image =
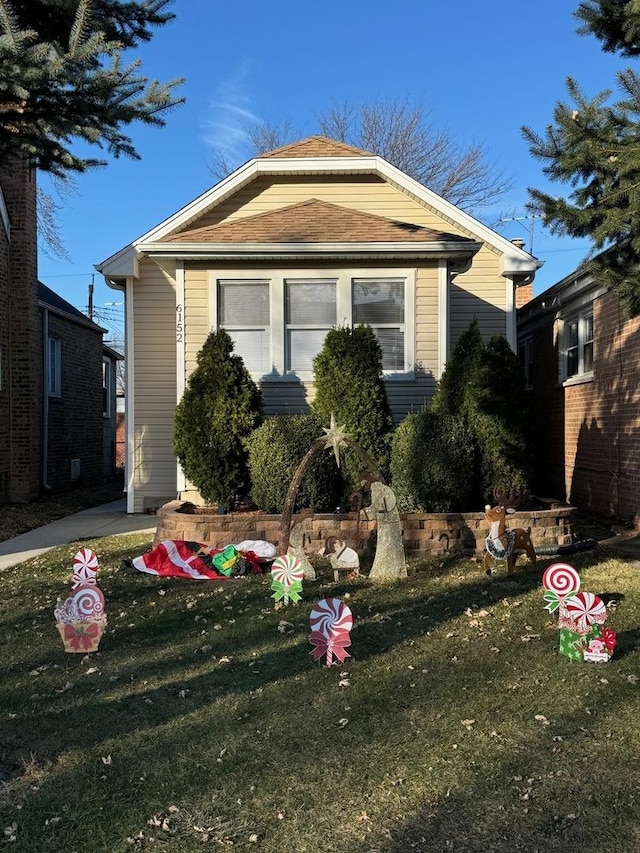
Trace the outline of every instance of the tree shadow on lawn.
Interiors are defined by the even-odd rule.
[[[170,723],[229,695],[240,697],[319,669],[309,658],[308,615],[314,603],[308,600],[303,606],[262,614],[262,619],[237,613],[236,605],[265,609],[271,604],[268,587],[249,584],[241,589],[233,613],[238,623],[221,631],[208,630],[200,642],[201,624],[193,622],[198,610],[185,610],[184,587],[172,598],[169,585],[151,577],[138,592],[138,597],[165,588],[163,615],[148,608],[148,617],[135,626],[117,625],[116,631],[104,637],[98,654],[88,660],[114,682],[100,681],[100,693],[90,679],[78,681],[73,686],[73,703],[87,719],[106,721],[104,731],[99,726],[83,727],[74,733],[73,745],[87,747],[101,741],[105,734],[114,738]],[[360,585],[320,584],[323,596],[351,591],[349,602],[355,617],[349,666],[370,661],[380,655],[409,644],[479,605],[488,609],[507,597],[512,601],[538,587],[538,576],[531,573],[503,582],[482,577],[427,595],[410,581],[390,588],[373,587],[365,581]],[[45,655],[37,646],[29,647],[20,667],[29,672],[43,666],[59,668],[27,688],[38,698],[16,696],[9,713],[18,713],[26,707],[30,724],[47,760],[69,747],[60,729],[60,715],[69,707],[69,698],[60,688],[68,679],[85,675],[80,655],[69,656],[50,642]],[[18,618],[14,627],[27,631],[36,623],[53,631],[52,617],[34,609]],[[7,722],[7,735],[18,740],[24,739],[24,719],[16,718]],[[112,602],[126,600],[126,578],[112,588]],[[278,634],[280,620],[297,623],[293,634]],[[637,639],[637,629],[622,633],[621,652],[632,651],[626,633]],[[196,599],[199,610],[207,614],[212,596]],[[367,594],[366,613],[358,609],[359,589]],[[136,684],[135,695],[120,696],[127,682]],[[223,605],[213,593],[216,610]],[[15,663],[5,674],[15,676]],[[206,645],[208,657],[197,649]],[[218,662],[227,655],[230,663]]]
[[[153,721],[129,733],[110,726],[107,737],[94,742],[113,757],[113,765],[103,766],[98,753],[70,764],[62,762],[37,790],[29,792],[22,816],[58,813],[63,791],[85,791],[87,808],[70,800],[71,816],[77,808],[84,816],[66,850],[75,848],[86,829],[87,813],[99,824],[118,828],[122,838],[146,827],[146,819],[170,802],[180,806],[206,798],[211,813],[239,821],[251,817],[266,850],[296,851],[295,839],[287,835],[287,822],[274,817],[294,786],[298,807],[310,823],[323,807],[323,779],[340,782],[340,809],[329,837],[317,838],[318,850],[347,852],[365,849],[386,853],[456,849],[465,853],[520,850],[571,853],[628,853],[634,848],[633,793],[623,768],[628,767],[628,746],[606,739],[606,720],[623,712],[633,720],[634,689],[612,695],[595,677],[597,668],[585,669],[557,658],[545,697],[548,703],[572,672],[577,678],[564,689],[575,690],[584,672],[595,694],[588,700],[603,713],[589,717],[581,706],[565,711],[545,725],[526,718],[511,736],[490,740],[491,717],[477,721],[474,731],[460,727],[461,705],[443,707],[449,661],[435,661],[429,680],[417,694],[407,689],[407,670],[379,673],[366,683],[372,687],[355,696],[339,691],[337,670],[300,667],[282,680],[277,696],[268,690],[270,679],[253,699],[244,692],[220,707],[189,703],[178,720]],[[481,672],[468,668],[468,702],[499,701],[500,692],[488,687]],[[315,704],[299,709],[300,678],[312,678],[318,687]],[[297,712],[314,717],[318,738],[299,738]],[[506,692],[503,718],[517,717],[518,696]],[[251,777],[258,783],[260,804],[255,810],[246,788]],[[347,698],[351,707],[348,727],[336,727]],[[73,738],[73,751],[87,744],[86,731]],[[201,786],[204,778],[217,793],[214,803]],[[603,787],[600,766],[606,748],[607,784]],[[80,715],[99,730],[101,721],[87,712]],[[593,762],[585,760],[589,739],[593,739]],[[351,843],[357,826],[362,828],[363,842]],[[297,660],[299,645],[288,650],[290,664]],[[620,766],[620,772],[611,785],[611,765]],[[360,815],[370,813],[371,833]],[[202,707],[205,716],[190,713]],[[446,789],[448,776],[455,781]]]

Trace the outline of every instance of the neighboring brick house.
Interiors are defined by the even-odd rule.
[[[625,319],[617,299],[586,274],[574,272],[518,310],[518,333],[519,351],[535,403],[537,457],[535,490],[539,493],[564,499],[584,510],[640,523],[640,318]]]
[[[16,160],[0,169],[0,413],[0,502],[26,502],[36,497],[44,490],[61,490],[81,479],[83,483],[100,482],[107,471],[104,447],[108,431],[112,458],[109,474],[113,473],[115,461],[115,368],[102,365],[115,365],[116,353],[102,345],[103,329],[37,280],[36,201],[36,181],[32,170],[23,162]],[[109,416],[104,417],[103,378],[108,375],[108,396],[113,426],[109,429]]]

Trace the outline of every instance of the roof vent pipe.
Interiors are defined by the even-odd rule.
[[[510,242],[518,248],[524,250],[525,242],[526,241],[522,238],[513,238]]]

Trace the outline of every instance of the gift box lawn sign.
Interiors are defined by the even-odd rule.
[[[603,628],[607,618],[606,606],[601,598],[592,593],[580,592],[580,578],[575,568],[565,563],[555,563],[547,568],[543,576],[544,597],[549,613],[558,612],[558,626],[560,630],[560,653],[572,659],[598,663],[608,662],[612,656],[616,643],[616,632],[609,628]]]
[[[107,623],[104,607],[104,595],[95,582],[98,568],[98,559],[91,549],[82,549],[76,553],[73,562],[72,587],[71,595],[65,600],[59,599],[54,611],[58,631],[63,642],[65,651],[71,653],[84,653],[96,651]]]

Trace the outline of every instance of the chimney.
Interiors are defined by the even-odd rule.
[[[510,242],[518,248],[522,250],[524,250],[525,242],[526,241],[522,238],[513,238]]]

